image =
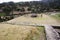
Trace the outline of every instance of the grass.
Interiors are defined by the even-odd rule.
[[[25,40],[45,40],[45,33],[44,33],[44,28],[43,27],[37,27],[37,29],[38,31],[35,31],[35,30],[30,30],[30,34],[28,34]],[[40,38],[40,37],[42,37]],[[41,39],[42,38],[42,39]],[[44,39],[43,38],[44,38]]]
[[[56,14],[56,17],[60,18],[60,14]]]
[[[45,40],[45,38],[44,27],[39,27],[27,26],[20,26],[16,25],[4,24],[0,24],[0,40]]]
[[[51,15],[51,17],[59,22],[60,22],[60,14],[55,14],[57,15]]]
[[[38,17],[33,19],[39,20],[43,20],[47,19],[42,17]]]
[[[41,14],[37,14],[39,15],[35,18],[32,19],[39,20],[46,20],[46,17],[45,19],[44,14],[41,18]]]
[[[0,13],[0,16],[5,16],[5,13]]]
[[[55,14],[57,15],[52,15],[53,18],[60,20],[60,14]]]

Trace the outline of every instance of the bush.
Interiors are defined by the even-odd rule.
[[[31,8],[26,9],[29,11],[31,11]]]

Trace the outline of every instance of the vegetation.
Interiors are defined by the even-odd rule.
[[[10,7],[6,6],[8,7],[4,7],[3,11],[6,15],[6,16],[10,15],[11,10]]]
[[[60,17],[60,14],[57,14],[57,17]]]
[[[28,11],[31,11],[39,13],[41,12],[52,11],[50,10],[54,11],[58,11],[56,10],[60,11],[60,0],[56,0],[52,1],[53,0],[49,1],[47,0],[45,3],[43,0],[41,1],[37,1],[25,2],[20,2],[16,3],[12,2],[4,3],[0,4],[0,8],[2,8],[6,6],[9,6],[11,9],[13,15],[13,11],[17,9],[19,7],[28,7]],[[23,11],[25,11],[24,8],[19,8]]]
[[[60,14],[54,14],[56,15],[51,15],[52,17],[58,20],[60,20]]]
[[[5,25],[1,24],[0,25],[1,25],[0,28],[0,39],[3,40],[45,40],[45,38],[44,27],[38,27],[26,26],[20,26],[16,25],[4,24]]]
[[[57,13],[56,18],[60,19],[60,14],[58,14]]]
[[[30,6],[27,10],[30,11],[31,11],[31,10]]]
[[[7,14],[3,13],[0,13],[0,16],[5,16]]]
[[[39,40],[41,34],[39,33],[44,32],[44,29],[43,27],[37,27],[37,29],[41,32],[36,31],[36,32],[32,30],[31,29],[31,33],[26,36],[28,37],[24,40]],[[46,33],[42,33],[44,34]],[[31,34],[31,35],[30,36],[30,34]],[[44,36],[45,36],[46,35],[44,35]]]
[[[50,21],[50,24],[52,21],[50,21],[50,19],[48,19],[49,17],[46,17],[45,16],[42,18],[42,15],[41,16],[39,15],[40,17],[37,17],[38,15],[36,15],[37,13],[43,13],[43,12],[51,12],[51,9],[52,11],[57,11],[57,10],[60,11],[60,1],[59,0],[56,1],[57,0],[53,1],[51,0],[51,1],[49,1],[48,0],[45,3],[44,0],[41,1],[31,1],[31,2],[18,2],[18,3],[14,3],[14,2],[7,2],[7,3],[2,3],[0,4],[0,9],[2,9],[3,11],[2,13],[0,13],[0,21],[2,16],[6,18],[6,20],[11,17],[12,18],[14,17],[14,12],[17,11],[19,13],[18,15],[20,14],[21,16],[23,12],[25,14],[24,12],[26,11],[25,8],[28,8],[27,11],[31,11],[31,13],[36,13],[34,15],[31,15],[31,17],[36,17],[36,18],[32,18],[32,19],[31,18],[28,20],[29,17],[28,17],[29,15],[28,16],[26,14],[27,17],[26,20],[24,18],[21,17],[21,18],[18,19],[14,21],[18,21],[18,22],[15,23],[18,24],[19,20],[20,22],[24,22],[25,24],[27,23],[28,25],[31,20],[31,24],[36,23],[37,24],[37,23],[42,23],[42,24],[45,24],[46,23],[45,21],[48,19]],[[40,26],[39,27],[31,27],[31,26],[21,26],[19,25],[19,26],[17,25],[4,24],[4,25],[3,24],[0,24],[1,26],[0,26],[0,40],[45,40],[45,32],[44,32],[44,27],[40,27]],[[60,14],[56,14],[56,15],[54,15],[54,17],[58,18],[58,19],[60,19]],[[7,17],[7,16],[10,16],[10,17]],[[13,24],[13,21],[12,21],[12,24]],[[21,13],[19,13],[20,11]],[[49,22],[46,22],[49,23]],[[32,21],[32,20],[34,20]],[[42,21],[40,22],[40,21]],[[25,17],[25,16],[24,16]],[[22,18],[22,19],[21,18]],[[22,20],[22,21],[21,20]],[[24,21],[23,20],[24,20]],[[55,22],[54,22],[55,23]]]

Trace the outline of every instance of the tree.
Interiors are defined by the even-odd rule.
[[[30,6],[27,10],[30,11],[31,11],[31,10]]]
[[[13,11],[17,9],[16,4],[13,2],[8,2],[9,7],[10,6],[12,14],[11,13],[12,17],[13,19]]]
[[[5,16],[9,16],[11,11],[11,8],[7,6],[3,8],[3,12],[7,15]]]
[[[4,11],[5,15],[3,15],[3,19],[4,17],[6,21],[7,20],[10,19],[6,16],[10,16],[11,8],[8,6],[7,6],[3,8],[3,13]]]
[[[24,12],[26,10],[23,8],[21,8],[21,12]]]
[[[17,8],[16,11],[21,11],[21,9],[19,8]]]

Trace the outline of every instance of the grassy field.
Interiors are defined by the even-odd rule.
[[[52,17],[58,20],[60,20],[60,14],[55,14],[57,15],[52,15]]]
[[[0,40],[45,40],[45,38],[44,27],[38,27],[28,26],[16,25],[4,24],[0,24]]]
[[[0,16],[5,16],[7,14],[1,13],[0,12]]]
[[[60,14],[56,14],[56,16],[59,20],[60,18]]]

